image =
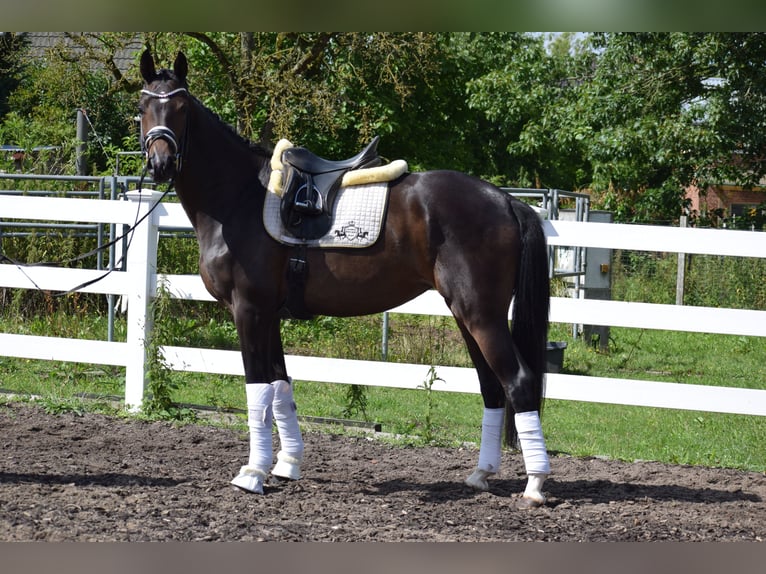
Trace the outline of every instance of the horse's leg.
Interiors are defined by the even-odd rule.
[[[263,487],[268,471],[271,466],[273,454],[272,433],[272,404],[275,393],[273,385],[266,383],[257,383],[253,382],[246,384],[248,423],[250,442],[250,452],[247,465],[241,467],[239,473],[230,483],[235,486],[247,491],[263,495]]]
[[[286,461],[277,471],[291,478],[300,476],[299,467],[303,446],[295,412],[291,386],[287,381],[286,369],[279,330],[279,318],[274,314],[262,314],[247,304],[234,307],[234,317],[238,332],[245,371],[250,449],[248,464],[242,467],[238,475],[231,481],[235,486],[251,492],[263,493],[263,485],[273,461],[273,424],[276,420],[285,453],[282,458]]]
[[[300,465],[302,461],[303,445],[291,383],[286,380],[277,380],[269,384],[258,383],[246,384],[248,411],[248,423],[250,439],[250,452],[248,464],[242,467],[238,475],[231,483],[247,491],[263,494],[263,481],[272,462],[273,447],[272,418],[276,424],[280,439],[281,448],[277,455],[277,462],[272,470],[273,475],[283,478],[295,480],[300,478]]]
[[[534,376],[524,362],[513,341],[507,322],[503,320],[494,327],[478,325],[472,332],[488,363],[503,385],[506,395],[515,413],[514,418],[515,425],[528,479],[523,497],[530,507],[544,504],[545,497],[542,491],[543,484],[550,471],[550,464],[543,435],[539,414],[539,401],[534,391]]]
[[[515,413],[514,419],[528,479],[523,498],[527,506],[540,506],[546,501],[542,489],[545,479],[550,473],[550,465],[540,422],[538,399],[534,391],[534,376],[524,362],[514,343],[506,318],[507,314],[493,312],[485,305],[491,298],[482,298],[481,294],[474,294],[472,304],[463,304],[453,299],[450,306],[459,324],[463,324],[470,337],[467,342],[470,353],[472,346],[468,341],[472,339],[504,390],[505,397],[509,400]],[[476,470],[469,478],[469,484],[483,486],[482,480],[487,469],[477,475]],[[474,359],[475,363],[482,364],[482,360]],[[481,379],[481,370],[477,367]]]
[[[280,440],[280,450],[277,454],[277,462],[272,470],[272,474],[278,477],[294,480],[301,478],[300,469],[304,446],[297,416],[297,409],[293,395],[292,380],[276,380],[270,385],[276,388],[272,405],[274,416]]]
[[[279,367],[274,371],[278,374],[285,373],[282,377],[271,382],[271,386],[275,389],[272,405],[273,414],[280,440],[280,449],[277,455],[277,461],[272,471],[273,476],[297,481],[301,476],[300,467],[302,460],[304,445],[297,417],[297,407],[294,399],[292,379],[286,376],[286,368],[284,362],[284,354],[281,337],[279,319],[277,319],[271,331],[270,347],[272,356],[282,358]]]
[[[482,419],[482,429],[479,456],[477,466],[471,475],[466,478],[465,483],[476,490],[485,491],[489,490],[488,478],[499,472],[501,464],[502,440],[502,435],[505,412],[505,394],[501,384],[487,363],[475,341],[461,321],[457,322],[476,370],[479,378],[484,407]]]
[[[543,434],[538,410],[531,410],[515,414],[515,423],[524,460],[528,479],[523,498],[527,502],[527,507],[536,507],[545,503],[546,498],[542,490],[545,481],[550,472],[550,463]]]

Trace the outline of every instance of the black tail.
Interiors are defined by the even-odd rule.
[[[522,246],[512,313],[512,338],[522,358],[534,375],[534,391],[536,398],[537,410],[542,413],[544,376],[546,371],[546,353],[550,299],[549,262],[546,237],[539,217],[533,209],[514,198],[510,198],[512,208],[520,227]],[[514,410],[507,400],[505,422],[505,437],[507,445],[515,445],[517,436],[514,421]]]

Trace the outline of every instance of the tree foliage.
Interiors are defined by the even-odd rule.
[[[2,32],[0,35],[0,119],[10,110],[8,102],[9,97],[20,84],[23,71],[23,65],[21,54],[25,44],[25,40],[21,37],[9,32]]]
[[[766,177],[766,33],[623,33],[546,35],[517,33],[253,33],[191,32],[187,33],[68,33],[67,44],[53,49],[43,61],[27,59],[20,38],[6,32],[0,39],[0,64],[4,71],[0,85],[0,139],[5,143],[55,144],[73,140],[74,110],[85,107],[99,138],[90,149],[97,169],[108,170],[114,149],[137,149],[134,113],[139,80],[137,60],[141,45],[151,47],[162,66],[171,66],[177,52],[183,50],[190,62],[193,93],[246,137],[273,141],[283,137],[328,157],[350,156],[375,135],[382,135],[381,152],[391,158],[406,158],[413,169],[452,168],[478,175],[502,185],[591,190],[597,206],[613,210],[618,220],[673,219],[682,213],[684,188],[691,183],[729,182],[752,187]],[[137,62],[126,73],[116,64],[116,54],[132,46]]]
[[[587,132],[562,111],[576,106],[575,87],[577,60],[570,54],[569,37],[561,38],[553,50],[547,50],[543,35],[511,34],[483,35],[477,38],[475,49],[491,51],[496,55],[489,68],[467,80],[469,106],[482,112],[495,127],[499,141],[507,157],[505,173],[517,185],[540,187],[579,188],[587,183],[587,159],[583,154],[580,142]]]
[[[94,129],[89,155],[95,171],[110,171],[114,158],[114,151],[132,145],[134,134],[135,96],[130,93],[130,83],[115,64],[115,55],[131,41],[130,35],[115,33],[91,34],[68,33],[41,58],[32,58],[29,54],[29,45],[19,33],[15,40],[22,46],[16,55],[21,66],[21,80],[8,97],[9,112],[0,119],[0,142],[27,148],[38,146],[55,146],[59,149],[56,163],[66,169],[74,169],[73,155],[76,145],[75,121],[78,108],[84,110]],[[51,166],[50,157],[45,166]]]
[[[766,83],[766,34],[641,33],[637,34],[600,34],[593,37],[593,48],[598,55],[593,72],[579,85],[577,122],[591,131],[584,150],[593,168],[589,187],[600,194],[606,208],[614,210],[620,219],[664,219],[680,215],[685,187],[693,183],[701,185],[726,182],[748,185],[756,184],[764,176],[764,98]]]
[[[177,50],[184,50],[193,69],[195,94],[247,137],[287,138],[296,143],[316,148],[329,156],[356,152],[358,146],[377,134],[384,136],[393,132],[396,126],[396,116],[413,101],[413,95],[438,72],[436,37],[430,33],[188,33],[182,37],[156,33],[149,42],[170,64]]]

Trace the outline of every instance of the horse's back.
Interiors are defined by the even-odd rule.
[[[459,242],[462,249],[469,249],[480,240],[491,241],[514,241],[509,237],[505,240],[497,234],[505,236],[517,232],[518,223],[513,206],[518,202],[509,195],[487,181],[461,172],[445,170],[409,173],[392,186],[389,211],[389,225],[396,228],[400,219],[405,222],[408,230],[415,233],[426,233],[431,246],[451,240]]]
[[[483,200],[495,201],[503,197],[504,193],[496,186],[478,177],[462,172],[451,170],[429,170],[431,171],[410,172],[401,177],[392,187],[392,191],[395,192],[400,189],[428,195],[437,194],[443,198],[470,193]]]
[[[477,225],[495,220],[508,222],[509,216],[513,220],[513,211],[510,207],[513,198],[494,185],[477,177],[462,172],[447,170],[434,170],[407,174],[391,187],[392,201],[396,201],[399,194],[409,203],[419,203],[431,214],[440,214],[444,217],[451,216],[466,223]]]

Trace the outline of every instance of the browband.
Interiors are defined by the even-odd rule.
[[[169,92],[161,92],[157,93],[146,89],[142,89],[141,92],[143,94],[155,98],[166,99],[176,95],[183,92],[187,92],[186,88],[181,87],[173,90]]]

